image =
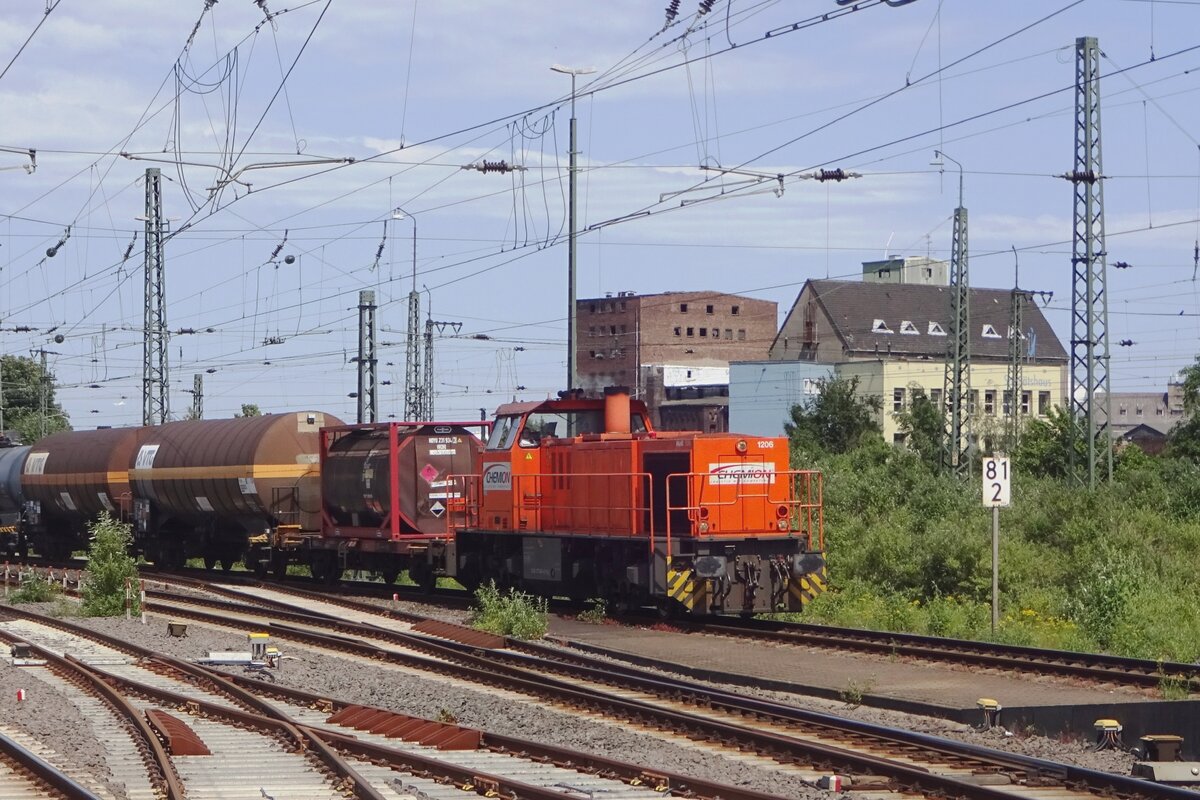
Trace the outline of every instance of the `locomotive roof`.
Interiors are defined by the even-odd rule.
[[[604,408],[605,402],[602,398],[572,398],[568,399],[548,399],[540,401],[531,401],[513,402],[500,405],[495,412],[495,416],[512,415],[521,415],[536,412],[583,410],[600,410]],[[646,407],[642,400],[630,399],[631,410],[646,412]]]

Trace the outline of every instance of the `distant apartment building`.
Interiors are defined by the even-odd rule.
[[[1167,384],[1166,391],[1152,392],[1114,392],[1111,396],[1112,421],[1107,427],[1113,437],[1136,444],[1148,453],[1157,454],[1163,450],[1171,429],[1185,418],[1183,386],[1178,380],[1173,380]],[[1105,424],[1103,397],[1098,400],[1098,423]]]
[[[580,387],[590,395],[599,395],[608,385],[626,385],[649,404],[655,425],[664,429],[726,430],[728,415],[728,369],[730,361],[764,358],[777,330],[777,302],[707,291],[691,291],[644,295],[628,292],[577,301],[577,361]]]
[[[914,394],[923,394],[942,406],[951,314],[950,287],[934,283],[873,281],[811,280],[804,285],[769,350],[770,361],[833,365],[836,375],[857,378],[861,395],[878,397],[883,403],[879,421],[888,442],[904,439],[894,415],[910,406]],[[971,359],[969,409],[975,434],[984,438],[1000,432],[1009,413],[1044,418],[1054,406],[1064,406],[1067,389],[1067,354],[1036,303],[1025,302],[1022,331],[1010,331],[1011,290],[972,288],[969,294]],[[1020,338],[1024,375],[1019,397],[1008,396],[1007,379],[1011,337]],[[913,264],[923,279],[928,264]]]
[[[889,256],[882,260],[863,262],[863,282],[949,286],[949,261],[933,259],[928,257],[915,257]]]

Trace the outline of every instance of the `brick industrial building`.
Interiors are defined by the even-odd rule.
[[[580,389],[597,396],[607,385],[626,385],[649,404],[655,424],[666,429],[724,430],[727,426],[728,370],[729,361],[764,359],[777,331],[777,303],[705,290],[644,295],[628,292],[577,301],[577,359]]]

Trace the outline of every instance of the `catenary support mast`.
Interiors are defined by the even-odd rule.
[[[1074,170],[1063,177],[1072,182],[1074,189],[1074,210],[1070,405],[1075,441],[1070,451],[1072,473],[1079,483],[1093,488],[1099,480],[1112,480],[1112,440],[1106,424],[1110,419],[1111,401],[1109,374],[1107,272],[1104,232],[1100,97],[1099,46],[1096,37],[1080,37],[1076,43],[1076,101]]]

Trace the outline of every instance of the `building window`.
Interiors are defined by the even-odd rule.
[[[626,310],[626,302],[624,301],[620,301],[619,304],[619,311],[621,312],[625,312]]]
[[[619,332],[623,335],[627,333],[627,325],[623,324],[619,326]]]
[[[984,392],[984,414],[995,415],[995,390],[989,390]]]
[[[947,335],[946,332],[938,322],[934,321],[929,321],[927,332],[930,335],[943,336]]]
[[[908,438],[908,434],[904,432],[897,432],[893,434],[893,444],[898,446],[902,446],[906,444]]]
[[[611,325],[609,326],[610,330],[610,335],[611,335],[615,336],[617,333],[617,329],[616,325]]]
[[[1023,391],[1021,395],[1021,412],[1023,415],[1027,415],[1031,413],[1032,398],[1032,392],[1028,391]]]
[[[970,414],[974,414],[978,405],[979,394],[978,390],[971,390],[968,396],[967,407],[967,412]]]
[[[674,329],[674,335],[678,337],[679,336],[681,336],[682,330],[683,329],[679,326],[675,326]]]
[[[605,302],[603,305],[603,313],[611,313],[612,309],[612,304],[609,302]]]
[[[930,389],[930,399],[932,404],[941,411],[943,389]]]
[[[872,325],[871,332],[891,334],[893,332],[883,319],[874,319]]]
[[[713,314],[714,312],[714,307],[712,304],[708,304],[707,306],[706,304],[706,313],[709,314]]]
[[[1003,393],[1003,404],[1002,406],[1004,415],[1008,415],[1012,413],[1013,401],[1012,391],[1005,390]]]
[[[914,335],[918,335],[919,331],[911,321],[907,320],[902,320],[900,328],[900,332],[903,334]]]
[[[902,411],[904,409],[905,397],[905,388],[895,388],[893,391],[893,411],[898,412]]]
[[[590,357],[594,359],[596,358],[596,351],[591,349],[590,353]]]
[[[700,337],[706,337],[708,334],[708,328],[704,327],[699,328],[699,333]]]
[[[1123,417],[1127,415],[1127,411],[1126,407],[1122,406],[1119,409],[1119,416]]]
[[[1002,338],[993,325],[989,324],[983,324],[981,334],[983,338],[993,338],[997,339]]]
[[[686,332],[686,336],[689,337],[693,337],[694,335],[694,328],[692,327],[687,327]]]
[[[733,332],[732,329],[724,329],[724,338],[727,340],[732,340],[733,336]]]
[[[686,303],[681,303],[680,306],[680,312],[683,313],[687,313],[688,311],[688,304]]]
[[[1135,410],[1136,416],[1140,417],[1144,416],[1144,410],[1143,406],[1136,406]]]
[[[1164,409],[1160,406],[1155,408],[1155,412],[1156,416],[1163,416],[1164,414]]]
[[[746,341],[746,329],[738,329],[737,334],[737,339],[740,341]]]
[[[589,326],[588,333],[589,337],[594,337],[595,335],[595,327],[593,326]]]
[[[740,306],[736,305],[731,306],[731,314],[734,315],[739,315],[740,311]]]
[[[1038,412],[1039,416],[1046,416],[1049,414],[1050,406],[1050,392],[1046,391],[1040,391],[1038,395]]]

